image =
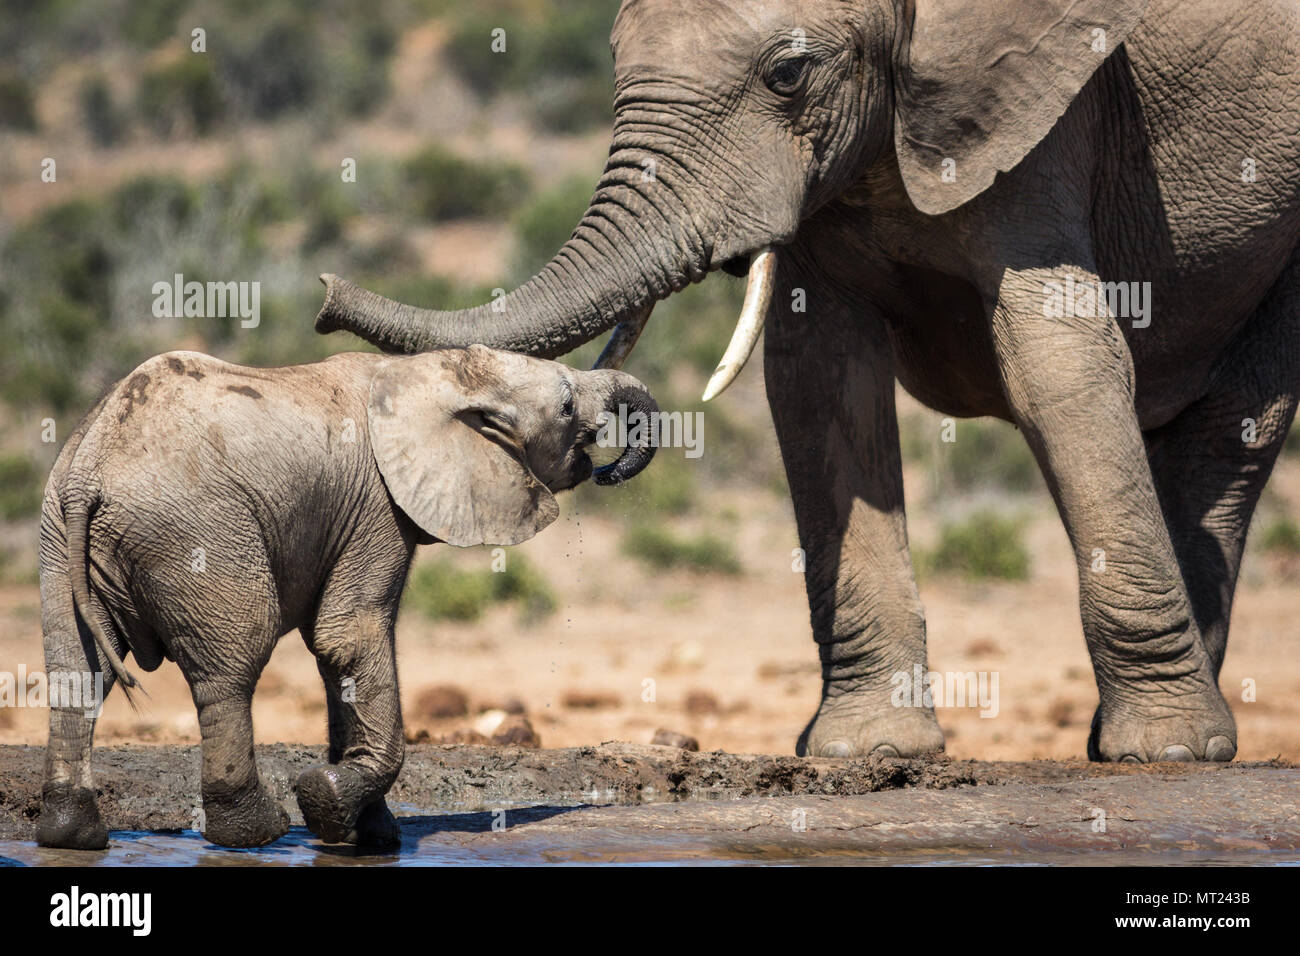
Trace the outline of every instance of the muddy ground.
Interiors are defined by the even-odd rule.
[[[818,861],[923,858],[1100,862],[1288,862],[1300,859],[1300,769],[1283,761],[1219,765],[1104,766],[1079,761],[981,762],[945,758],[832,760],[690,752],[663,747],[607,744],[560,750],[414,745],[388,800],[403,820],[403,855],[453,854],[459,860],[528,862],[746,860]],[[165,833],[192,829],[198,790],[199,751],[195,746],[109,747],[96,753],[96,779],[102,811],[111,830]],[[5,853],[28,852],[38,812],[42,751],[39,747],[0,746],[0,841],[9,841]],[[291,789],[297,774],[324,756],[321,748],[273,745],[257,748],[260,766],[300,825]]]

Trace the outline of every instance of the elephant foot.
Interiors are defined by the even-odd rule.
[[[287,813],[272,793],[259,781],[256,786],[232,790],[224,788],[203,788],[203,803],[205,823],[202,833],[205,839],[216,845],[232,848],[255,848],[265,846],[276,841],[288,831],[290,823]]]
[[[1199,692],[1178,694],[1165,690],[1138,692],[1131,690],[1126,695],[1105,694],[1094,716],[1088,743],[1089,760],[1106,762],[1207,761],[1231,762],[1236,753],[1236,730],[1233,716],[1216,685],[1204,683]]]
[[[802,733],[796,745],[796,754],[802,756],[849,758],[875,753],[885,756],[909,757],[944,751],[944,737],[932,710],[918,707],[891,707],[887,690],[882,697],[861,690],[833,698],[824,697],[819,709]],[[869,704],[863,700],[870,696]]]
[[[97,807],[95,792],[91,789],[62,784],[50,784],[42,788],[42,807],[37,832],[37,844],[44,847],[84,850],[104,850],[108,843],[108,831],[102,820]]]
[[[401,840],[400,826],[388,807],[384,799],[380,798],[363,809],[357,819],[356,823],[343,842],[362,847],[381,849],[400,846]]]
[[[309,768],[301,774],[295,786],[299,805],[308,829],[327,843],[345,843],[359,824],[363,809],[368,809],[373,799],[373,792],[366,777],[354,768],[344,764],[334,765],[319,765]],[[381,798],[378,802],[388,811]],[[376,821],[368,820],[367,826]]]

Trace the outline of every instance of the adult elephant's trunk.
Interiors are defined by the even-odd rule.
[[[612,153],[590,206],[571,237],[544,268],[519,288],[491,303],[462,311],[433,311],[394,302],[333,275],[321,276],[327,287],[326,300],[315,322],[318,332],[348,330],[389,352],[409,353],[475,344],[551,358],[564,354],[627,319],[641,319],[654,302],[704,277],[710,266],[710,250],[694,224],[696,220],[661,180],[664,170],[647,174],[644,151],[617,149]]]
[[[616,429],[617,435],[626,436],[621,454],[615,461],[594,470],[593,479],[598,485],[618,485],[636,476],[650,463],[656,453],[658,429],[658,406],[646,388],[634,378],[623,373],[610,370],[598,373],[611,376],[611,386],[602,409],[622,426]]]

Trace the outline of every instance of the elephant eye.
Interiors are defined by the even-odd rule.
[[[807,73],[811,62],[809,57],[788,57],[777,61],[769,67],[764,82],[773,92],[783,96],[789,96],[798,91]]]
[[[571,389],[567,382],[564,385],[563,401],[561,412],[564,417],[569,418],[573,416],[574,412],[574,401]]]

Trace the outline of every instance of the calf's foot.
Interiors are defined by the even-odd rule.
[[[348,834],[344,842],[362,847],[379,848],[392,848],[400,845],[401,841],[400,825],[388,807],[384,799],[380,798],[366,806],[359,815],[353,828]]]
[[[327,843],[355,842],[348,839],[361,822],[362,811],[372,805],[374,795],[371,781],[365,774],[346,764],[312,766],[301,774],[295,786],[299,805],[308,829]],[[373,828],[382,828],[383,823],[382,814],[366,818],[364,829],[369,834]],[[381,797],[379,802],[387,813]]]
[[[108,831],[98,811],[95,792],[91,789],[63,784],[47,784],[42,791],[42,807],[37,830],[37,844],[44,847],[86,850],[103,850],[108,845]]]
[[[216,845],[233,848],[256,848],[275,842],[288,831],[290,823],[287,813],[271,791],[259,780],[254,786],[233,789],[217,786],[203,787],[203,802],[205,821],[203,837]]]

